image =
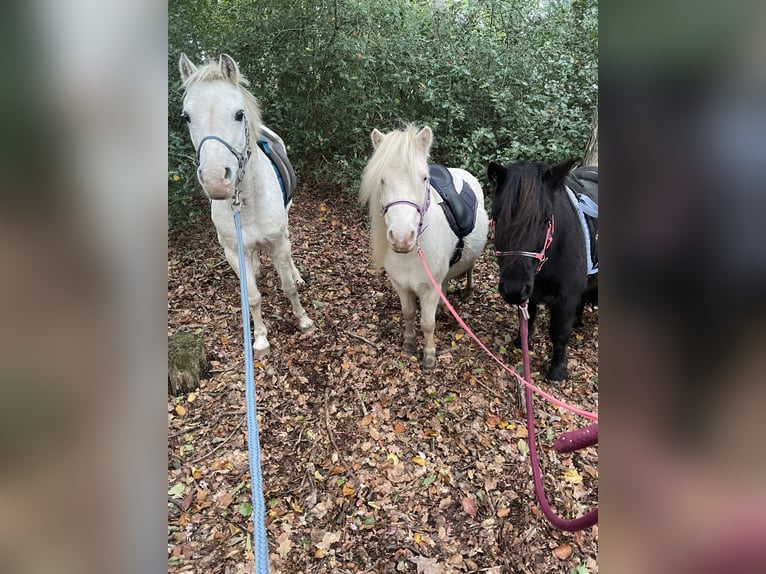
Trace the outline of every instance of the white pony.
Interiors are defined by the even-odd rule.
[[[257,144],[259,134],[267,129],[262,125],[259,107],[253,95],[243,87],[249,82],[240,74],[237,63],[224,53],[218,62],[211,62],[198,68],[182,53],[179,62],[180,75],[185,89],[182,114],[188,124],[192,142],[198,157],[198,178],[211,203],[211,215],[227,260],[240,278],[237,244],[232,209],[236,187],[239,191],[248,296],[254,327],[254,354],[259,357],[266,355],[270,347],[261,313],[261,296],[255,281],[260,277],[259,251],[263,249],[271,258],[281,281],[281,287],[288,299],[301,332],[308,332],[315,326],[298,299],[297,287],[303,280],[293,262],[287,225],[289,204],[285,206],[280,185],[270,160]]]
[[[425,271],[417,252],[420,248],[435,279],[445,293],[449,280],[467,274],[466,289],[470,291],[473,287],[472,271],[475,261],[484,249],[488,231],[488,220],[481,186],[477,179],[464,169],[448,168],[455,188],[461,190],[465,181],[477,198],[474,229],[464,238],[462,253],[457,261],[449,266],[459,240],[451,228],[441,206],[442,199],[432,186],[429,177],[428,157],[433,137],[431,128],[427,126],[418,131],[412,124],[403,129],[384,134],[376,129],[370,134],[374,151],[363,173],[359,199],[363,205],[369,203],[373,263],[376,268],[384,267],[400,298],[405,325],[403,350],[412,355],[416,350],[414,323],[416,311],[416,298],[420,300],[422,329],[425,340],[422,367],[428,369],[433,368],[436,361],[434,335],[436,310],[440,299]]]

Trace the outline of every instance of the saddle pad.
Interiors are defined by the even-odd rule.
[[[598,273],[598,167],[581,167],[574,169],[566,180],[566,188],[571,201],[577,212],[584,232],[586,245],[586,253],[588,265],[588,275]]]
[[[475,224],[477,199],[473,191],[465,181],[459,194],[454,187],[452,175],[445,166],[437,164],[429,164],[429,174],[431,186],[435,189],[443,200],[441,206],[452,230],[459,239],[468,235],[473,231]]]
[[[293,198],[297,184],[296,176],[281,138],[269,129],[264,127],[261,131],[261,135],[258,141],[258,145],[267,156],[271,162],[277,176],[282,191],[285,208],[289,206]]]

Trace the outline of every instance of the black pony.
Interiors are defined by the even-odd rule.
[[[529,339],[531,340],[538,303],[546,303],[550,312],[550,336],[554,349],[547,377],[553,382],[568,379],[567,360],[567,346],[573,325],[581,326],[583,309],[586,303],[597,304],[597,234],[597,167],[588,167],[572,170],[573,160],[551,167],[541,163],[520,162],[506,166],[490,163],[487,175],[493,186],[492,218],[495,225],[495,245],[500,271],[499,291],[508,304],[515,305],[529,300]],[[574,204],[593,216],[587,215]],[[518,336],[515,344],[521,345]]]

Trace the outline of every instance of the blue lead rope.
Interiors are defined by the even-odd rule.
[[[250,328],[250,318],[246,280],[246,269],[244,257],[240,216],[240,205],[235,205],[234,210],[234,220],[237,240],[240,275],[240,292],[241,296],[245,354],[245,376],[249,466],[251,477],[252,505],[252,516],[254,527],[254,540],[255,574],[269,574],[268,543],[265,522],[265,503],[263,493],[260,457],[260,447],[257,417],[256,395],[254,380],[254,370]]]

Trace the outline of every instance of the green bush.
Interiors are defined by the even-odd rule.
[[[169,172],[171,212],[187,221],[190,195],[196,194],[187,129],[178,120],[182,99],[176,61],[184,51],[196,62],[226,52],[236,58],[263,110],[264,121],[284,137],[300,180],[318,179],[354,193],[370,151],[369,134],[372,128],[390,129],[408,121],[431,125],[435,129],[434,161],[467,168],[483,181],[487,162],[532,159],[551,162],[582,155],[597,102],[597,4],[595,0],[551,0],[543,9],[537,0],[429,1],[393,0],[325,0],[286,2],[271,0],[191,0],[169,3]]]

